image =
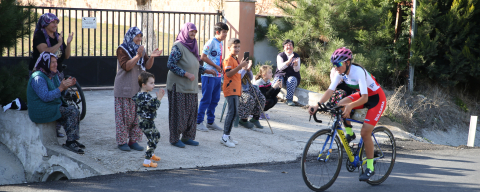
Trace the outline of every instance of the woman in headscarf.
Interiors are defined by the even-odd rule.
[[[27,88],[27,103],[29,116],[32,121],[36,123],[44,123],[56,121],[63,126],[67,135],[66,143],[63,147],[76,153],[83,154],[85,146],[77,141],[79,138],[79,112],[77,108],[70,105],[64,106],[62,105],[61,92],[76,84],[76,79],[71,77],[60,81],[57,68],[57,59],[56,55],[48,52],[42,52],[37,60],[32,74],[30,77]]]
[[[195,37],[197,31],[196,26],[192,23],[186,23],[181,29],[172,48],[168,61],[167,66],[169,70],[167,78],[167,83],[169,107],[169,123],[170,137],[169,141],[173,145],[184,149],[185,144],[196,146],[200,144],[195,140],[198,105],[198,73],[206,73],[216,75],[215,70],[207,70],[199,64],[200,59],[197,41]],[[182,135],[182,139],[180,141],[180,135]]]
[[[116,141],[120,150],[125,151],[129,151],[132,149],[142,151],[145,149],[136,142],[141,140],[143,132],[141,130],[138,125],[136,114],[136,108],[135,103],[132,99],[133,96],[140,91],[140,87],[138,83],[138,77],[141,72],[151,68],[154,62],[154,58],[161,55],[163,53],[157,49],[152,52],[150,57],[147,56],[144,46],[140,45],[143,35],[140,29],[133,27],[126,32],[123,43],[117,48],[117,72],[114,84],[115,110],[116,136]]]
[[[61,34],[57,33],[57,28],[60,21],[54,14],[50,13],[46,13],[41,15],[36,25],[34,33],[32,51],[33,49],[32,58],[29,65],[29,71],[32,71],[37,60],[41,52],[47,52],[54,53],[58,59],[57,63],[59,74],[60,79],[63,79],[64,76],[62,72],[63,71],[62,64],[64,60],[70,58],[70,53],[71,47],[70,45],[73,38],[73,31],[69,36],[67,40],[67,45],[63,41],[63,31]],[[56,128],[58,137],[64,137],[64,134],[59,132],[61,125],[57,123]]]
[[[67,40],[67,44],[64,43],[63,38],[63,32],[57,34],[57,28],[60,21],[54,14],[50,13],[46,13],[41,16],[38,21],[34,32],[33,43],[33,50],[32,59],[29,66],[29,70],[33,70],[35,64],[41,52],[49,52],[55,54],[59,60],[57,62],[59,66],[57,70],[61,73],[63,69],[61,66],[64,59],[68,59],[70,57],[71,47],[71,42],[73,38],[74,32],[70,33]]]

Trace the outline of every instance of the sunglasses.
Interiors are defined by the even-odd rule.
[[[337,63],[333,63],[334,68],[335,67],[339,67],[343,66],[344,62],[335,62]]]

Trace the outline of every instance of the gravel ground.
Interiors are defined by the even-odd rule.
[[[92,91],[84,91],[87,104],[87,113],[85,119],[81,121],[80,128],[81,142],[87,146],[84,157],[95,161],[113,173],[132,171],[143,171],[148,170],[188,168],[254,163],[292,161],[299,157],[306,142],[315,131],[327,128],[329,120],[328,116],[319,115],[324,122],[323,124],[308,121],[309,117],[306,110],[301,107],[291,107],[283,103],[279,103],[267,113],[272,117],[269,122],[275,134],[271,133],[266,120],[260,120],[265,129],[259,129],[233,128],[231,136],[240,143],[234,148],[228,148],[219,143],[223,132],[219,131],[197,132],[196,141],[200,142],[200,146],[187,146],[183,149],[172,146],[169,142],[168,117],[168,102],[167,97],[163,98],[155,123],[162,136],[156,150],[155,154],[162,158],[157,168],[143,168],[144,152],[138,151],[125,152],[118,150],[115,137],[114,102],[113,90],[96,90]],[[404,131],[386,118],[379,123],[388,127],[399,141],[424,140]],[[215,123],[223,128],[223,121],[219,122],[224,100],[223,94],[216,110],[216,118]],[[360,130],[360,125],[354,125],[354,131],[358,134]],[[138,143],[142,146],[146,146],[146,139],[144,135],[142,141]],[[199,101],[201,98],[201,93],[199,93]]]

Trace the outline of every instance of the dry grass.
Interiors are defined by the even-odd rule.
[[[478,115],[480,110],[480,105],[474,101],[479,98],[470,98],[461,92],[448,90],[437,85],[428,85],[421,88],[419,92],[415,92],[411,93],[407,91],[405,86],[401,86],[394,91],[386,91],[387,97],[387,107],[384,115],[388,117],[393,121],[403,124],[407,131],[417,134],[421,134],[421,130],[426,129],[433,129],[446,131],[451,128],[468,129],[470,119],[470,115]],[[459,103],[465,104],[459,106]]]

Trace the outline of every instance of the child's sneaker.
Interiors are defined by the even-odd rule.
[[[206,127],[205,126],[203,122],[199,124],[198,123],[196,129],[199,131],[208,132],[208,128]]]
[[[157,167],[157,163],[150,162],[152,163],[148,164],[143,163],[144,168],[145,167],[149,167],[156,168]]]
[[[161,159],[161,158],[155,155],[151,155],[153,156],[149,159],[156,161],[160,161]]]
[[[233,148],[235,147],[235,145],[231,140],[231,139],[224,140],[222,136],[221,141],[221,143],[228,147]]]
[[[230,135],[229,138],[230,142],[235,143],[233,144],[238,145],[238,141],[235,140],[234,141]]]

